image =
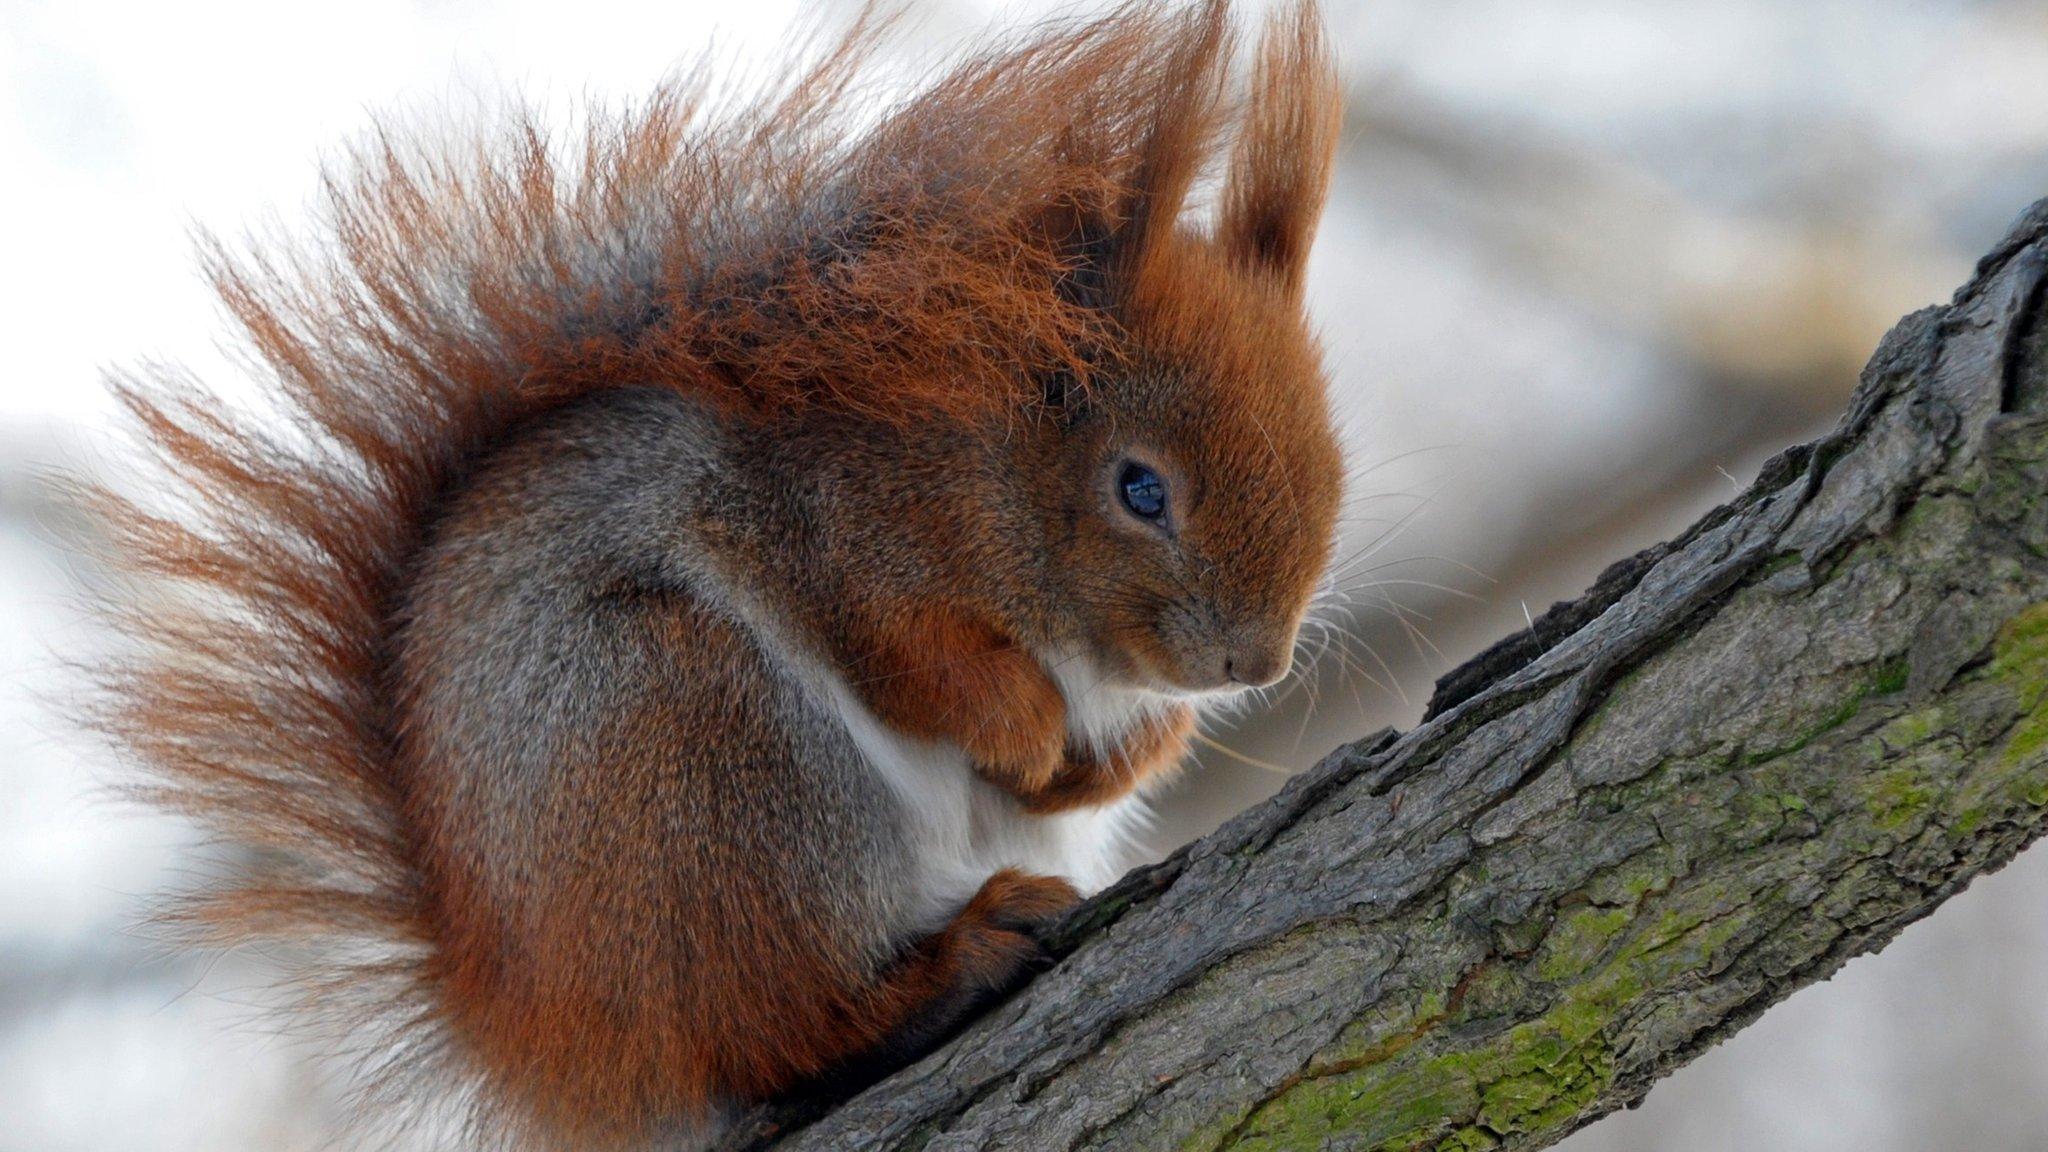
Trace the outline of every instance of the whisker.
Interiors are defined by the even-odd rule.
[[[1292,769],[1248,756],[1226,746],[1198,730],[1193,733],[1195,741],[1206,747],[1220,752],[1233,759],[1250,766],[1273,773],[1290,777],[1296,774]]]
[[[1349,586],[1354,589],[1375,589],[1387,587],[1420,587],[1474,603],[1485,603],[1484,598],[1472,593],[1431,581],[1414,578],[1393,578],[1372,580]]]

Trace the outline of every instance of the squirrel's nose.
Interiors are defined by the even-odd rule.
[[[1225,678],[1229,681],[1249,687],[1265,687],[1279,682],[1286,674],[1291,664],[1292,644],[1283,645],[1267,645],[1245,646],[1226,655],[1224,663]]]

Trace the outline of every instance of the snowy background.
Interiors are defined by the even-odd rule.
[[[1605,562],[1670,534],[1750,478],[1764,457],[1830,423],[1883,328],[1906,311],[1946,297],[2019,209],[2048,190],[2048,3],[1696,0],[1329,0],[1352,98],[1345,154],[1311,279],[1360,473],[1356,640],[1318,665],[1314,711],[1300,692],[1274,715],[1246,721],[1168,803],[1161,847],[1256,799],[1339,741],[1417,716],[1434,677],[1554,600],[1575,595]],[[233,390],[211,338],[220,327],[193,271],[188,232],[303,220],[319,161],[383,114],[412,120],[512,89],[549,101],[633,96],[716,36],[735,58],[772,61],[782,31],[819,6],[767,0],[741,5],[372,0],[352,5],[0,0],[0,812],[0,1152],[280,1151],[325,1146],[335,1112],[324,1080],[265,1025],[259,956],[204,962],[164,955],[130,926],[195,857],[188,830],[106,799],[119,768],[64,729],[65,661],[93,651],[77,605],[93,575],[54,543],[77,519],[43,480],[51,467],[96,469],[122,457],[98,371],[148,358],[180,359]],[[2036,850],[1824,986],[1808,990],[1656,1089],[1643,1106],[1574,1137],[1571,1152],[2048,1148],[2048,857]],[[1049,5],[918,0],[903,35],[905,63]]]

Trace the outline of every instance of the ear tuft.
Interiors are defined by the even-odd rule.
[[[1207,0],[1179,17],[1183,25],[1172,39],[1173,49],[1152,65],[1156,96],[1152,103],[1155,119],[1138,154],[1138,165],[1126,191],[1116,245],[1128,275],[1140,276],[1151,255],[1159,250],[1158,238],[1172,233],[1193,185],[1211,155],[1218,136],[1231,47],[1230,0]]]
[[[1118,61],[1114,98],[1098,111],[1085,107],[1089,95],[1077,92],[1073,123],[1061,134],[1057,149],[1065,165],[1100,172],[1105,179],[1078,195],[1043,207],[1034,229],[1050,244],[1063,270],[1060,294],[1071,303],[1108,310],[1137,283],[1176,225],[1193,186],[1214,153],[1222,129],[1231,35],[1230,0],[1204,0],[1182,12],[1169,13],[1156,4],[1131,4],[1117,18],[1145,32],[1133,51]]]
[[[1249,106],[1232,153],[1218,220],[1218,240],[1239,264],[1273,278],[1290,296],[1299,299],[1309,249],[1329,185],[1342,119],[1342,98],[1315,0],[1301,0],[1289,9],[1274,12],[1261,39],[1251,80]]]

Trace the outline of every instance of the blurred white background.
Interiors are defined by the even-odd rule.
[[[1632,550],[1669,535],[1750,477],[1764,457],[1830,423],[1881,332],[1902,313],[1947,296],[2011,217],[2048,187],[2048,3],[1783,0],[1328,0],[1352,99],[1351,129],[1311,281],[1356,459],[1356,638],[1321,658],[1309,693],[1225,736],[1165,812],[1161,848],[1256,799],[1339,741],[1418,716],[1433,678]],[[232,393],[235,382],[211,340],[220,327],[193,270],[188,232],[305,219],[321,159],[384,115],[412,122],[515,90],[564,106],[584,96],[629,99],[713,38],[737,59],[768,63],[793,21],[845,18],[843,7],[770,0],[741,5],[374,0],[349,6],[0,0],[0,253],[0,1060],[0,1152],[282,1150],[323,1146],[334,1111],[322,1079],[264,1023],[258,956],[207,962],[163,955],[130,928],[198,848],[186,829],[104,798],[120,769],[63,727],[68,661],[96,643],[76,605],[93,576],[53,543],[73,517],[45,482],[46,470],[119,461],[100,368],[150,358],[180,359]],[[1571,1151],[2048,1149],[2048,858],[2035,851],[1828,984],[1803,993],[1654,1091],[1645,1106],[1575,1136]],[[1053,10],[1047,3],[917,0],[900,39],[909,64],[986,27]]]

